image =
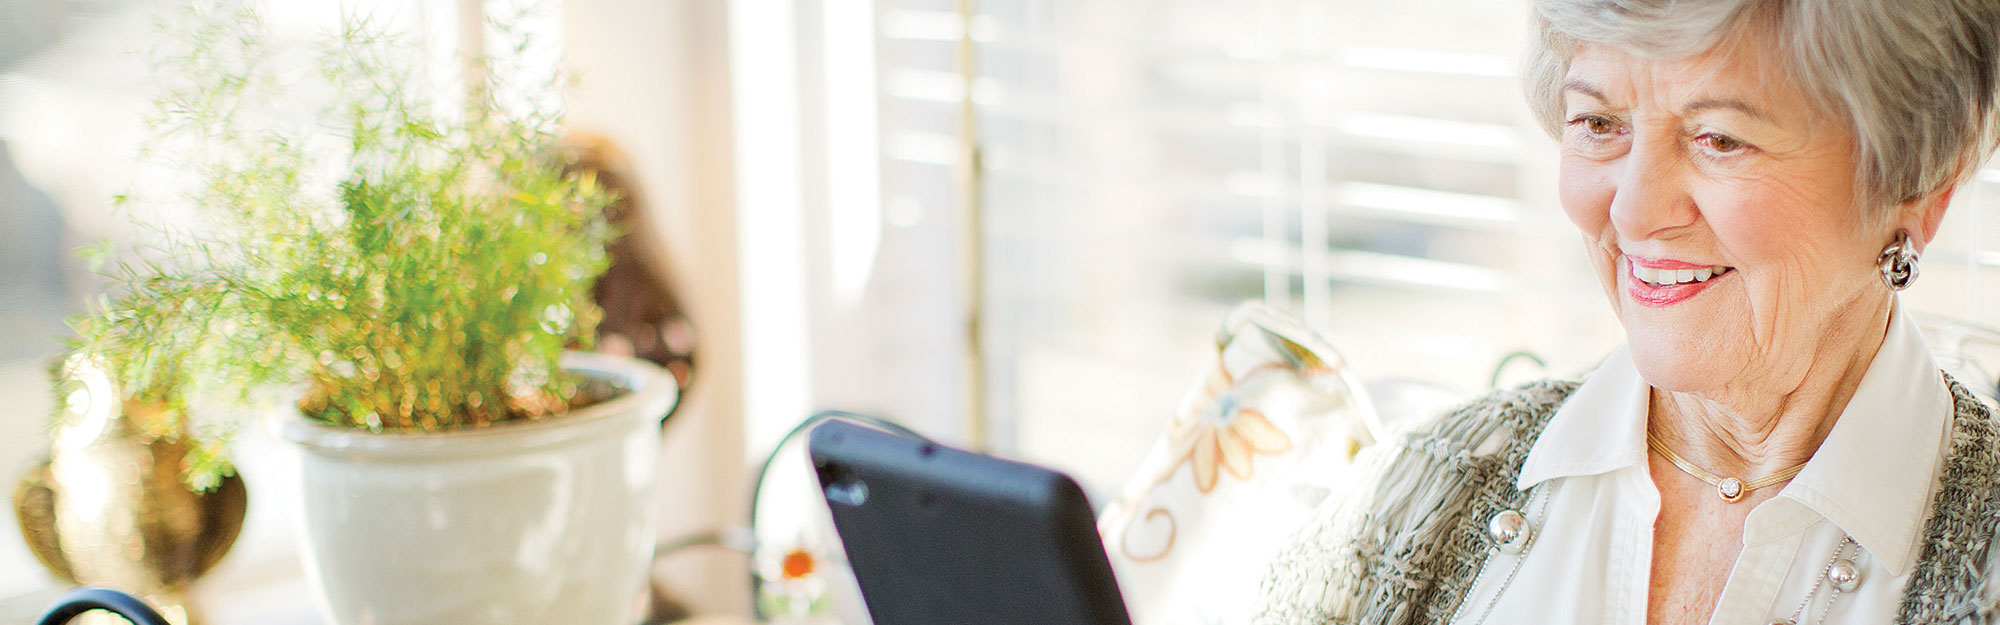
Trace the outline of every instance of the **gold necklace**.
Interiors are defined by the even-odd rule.
[[[1746,481],[1733,477],[1720,476],[1699,468],[1667,448],[1662,442],[1649,432],[1647,438],[1649,448],[1658,453],[1686,473],[1716,487],[1717,493],[1725,502],[1734,503],[1741,500],[1749,492],[1789,480],[1798,474],[1805,467],[1804,462],[1759,479]]]

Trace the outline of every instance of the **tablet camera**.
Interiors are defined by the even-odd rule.
[[[826,487],[825,494],[828,501],[853,507],[859,507],[867,501],[868,491],[865,482],[855,481],[835,483]]]
[[[868,490],[865,482],[855,478],[841,466],[829,463],[815,467],[827,501],[836,504],[858,507],[864,504],[868,497]]]

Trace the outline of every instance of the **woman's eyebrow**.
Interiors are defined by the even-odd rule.
[[[1722,98],[1724,99],[1705,99],[1688,103],[1683,110],[1683,114],[1687,115],[1706,110],[1723,109],[1735,110],[1756,119],[1769,123],[1775,123],[1771,117],[1758,107],[1742,100]]]
[[[1567,82],[1563,85],[1562,90],[1566,92],[1576,92],[1593,98],[1604,103],[1609,103],[1603,92],[1595,85],[1580,79],[1574,79]]]

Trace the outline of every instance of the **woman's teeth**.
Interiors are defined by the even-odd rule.
[[[1668,286],[1680,284],[1703,282],[1730,271],[1730,267],[1718,266],[1699,269],[1656,269],[1635,265],[1631,266],[1635,277],[1654,286]]]

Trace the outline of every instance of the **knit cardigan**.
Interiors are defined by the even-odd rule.
[[[1258,625],[1441,625],[1448,622],[1464,601],[1488,556],[1495,550],[1484,526],[1497,512],[1521,509],[1529,495],[1515,486],[1518,473],[1540,431],[1579,384],[1568,381],[1543,381],[1486,396],[1447,414],[1373,457],[1364,468],[1371,479],[1352,492],[1373,495],[1329,503],[1276,557],[1262,586],[1262,608],[1252,621]],[[1964,387],[1947,377],[1955,408],[1950,444],[1917,561],[1904,593],[1897,622],[1908,624],[2000,624],[2000,582],[1992,582],[2000,564],[2000,549],[1990,549],[2000,517],[2000,433],[1989,410]]]

